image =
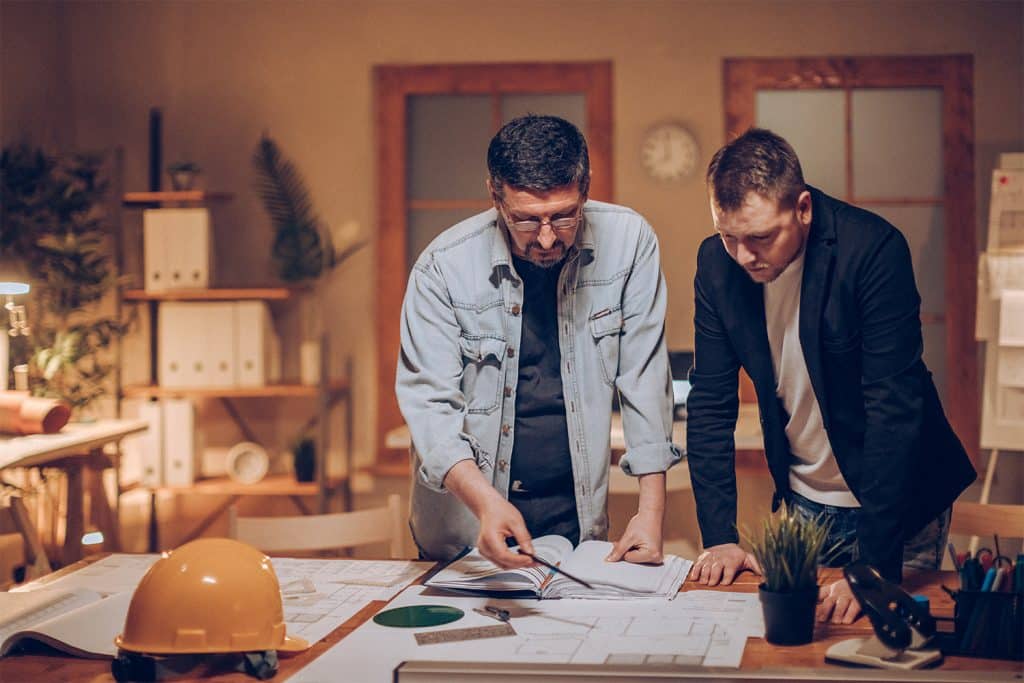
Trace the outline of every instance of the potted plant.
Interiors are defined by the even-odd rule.
[[[186,191],[192,189],[196,177],[201,170],[200,166],[194,162],[188,161],[179,161],[168,165],[167,170],[170,176],[172,187],[175,191]]]
[[[316,474],[316,448],[315,441],[311,438],[307,436],[301,436],[292,447],[294,473],[297,481],[302,482],[310,482],[314,481]]]
[[[301,337],[300,344],[300,377],[303,384],[317,384],[320,380],[323,291],[327,275],[364,246],[367,242],[358,239],[358,225],[352,221],[333,230],[323,223],[314,209],[311,196],[297,167],[284,155],[275,141],[264,133],[253,154],[252,162],[256,177],[255,188],[265,207],[274,231],[272,255],[280,280],[294,284],[312,283],[313,287],[300,304]]]
[[[764,521],[761,536],[754,538],[748,537],[752,553],[760,565],[764,581],[759,585],[759,594],[764,616],[766,641],[780,645],[796,645],[808,643],[813,639],[814,620],[818,594],[817,572],[819,560],[826,551],[824,545],[828,536],[829,525],[820,518],[812,518],[799,513],[785,505],[780,512]]]
[[[5,149],[0,157],[0,258],[13,258],[33,284],[31,297],[32,336],[17,338],[11,352],[18,362],[27,364],[29,389],[32,395],[64,399],[74,408],[75,419],[81,419],[99,399],[111,393],[110,377],[114,370],[113,345],[127,331],[129,323],[103,314],[103,299],[118,285],[109,224],[105,221],[102,206],[107,187],[102,171],[102,158],[94,155],[52,156],[24,144]]]

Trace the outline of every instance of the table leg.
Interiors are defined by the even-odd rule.
[[[63,547],[62,560],[65,566],[73,563],[82,558],[82,537],[84,533],[84,481],[83,466],[78,463],[69,462],[64,465],[64,469],[67,481],[67,505],[65,535]]]

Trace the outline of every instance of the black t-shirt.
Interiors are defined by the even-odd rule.
[[[510,477],[509,499],[522,514],[532,537],[558,533],[578,545],[580,535],[560,367],[560,352],[557,325],[557,287],[561,264],[548,268],[539,267],[513,256],[514,265],[523,282],[522,329],[516,400],[516,417]]]

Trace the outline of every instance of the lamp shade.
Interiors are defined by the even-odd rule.
[[[19,295],[28,293],[30,291],[30,287],[28,284],[19,282],[0,282],[0,295]]]

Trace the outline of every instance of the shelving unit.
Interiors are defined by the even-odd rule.
[[[326,335],[321,339],[321,381],[316,386],[287,382],[256,386],[194,387],[164,387],[159,385],[157,375],[158,308],[160,303],[189,301],[202,302],[257,300],[271,302],[285,302],[304,290],[300,288],[276,287],[181,289],[155,292],[140,289],[127,289],[122,292],[121,302],[147,306],[149,314],[150,380],[147,384],[124,385],[119,387],[119,398],[171,398],[218,399],[247,441],[262,442],[246,422],[240,401],[265,398],[313,400],[316,407],[301,432],[317,429],[316,446],[316,482],[297,482],[291,474],[269,475],[255,484],[241,484],[225,476],[200,479],[190,486],[148,486],[133,484],[122,487],[122,491],[143,489],[150,493],[149,552],[160,551],[157,509],[157,500],[160,495],[213,495],[226,497],[188,535],[186,541],[201,535],[232,505],[242,496],[288,496],[305,515],[313,513],[302,499],[317,496],[316,511],[327,512],[329,499],[336,493],[342,493],[346,511],[351,508],[352,414],[351,389],[348,380],[330,380],[327,366],[328,342]],[[123,194],[123,205],[128,208],[140,209],[167,206],[200,206],[233,198],[228,192],[134,192]],[[326,470],[326,459],[330,440],[328,422],[330,411],[340,401],[344,401],[346,428],[345,448],[346,472],[344,476],[328,478]],[[346,363],[346,377],[352,377],[351,363]]]

